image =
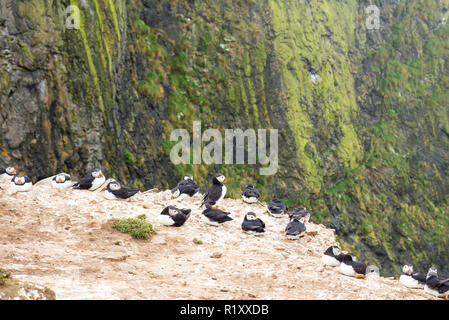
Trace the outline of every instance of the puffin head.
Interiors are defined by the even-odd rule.
[[[413,272],[413,267],[414,266],[410,265],[406,264],[408,265],[404,265],[402,269],[402,272],[405,274],[411,275]]]
[[[213,182],[216,183],[216,181],[220,184],[226,183],[228,181],[226,177],[222,174],[216,174],[213,179]]]
[[[92,176],[95,178],[103,178],[104,176],[101,170],[99,169],[97,169],[92,172]]]
[[[175,215],[179,213],[178,209],[172,206],[169,206],[169,210],[167,211],[169,211],[169,215],[171,216]]]
[[[184,180],[192,180],[193,182],[193,175],[189,174],[188,174],[184,176]]]
[[[121,187],[119,183],[115,181],[111,181],[113,182],[110,182],[108,186],[110,190],[115,191],[119,190]]]
[[[15,168],[13,167],[9,167],[5,169],[6,173],[9,175],[16,175],[17,173]]]
[[[338,246],[332,246],[332,252],[334,256],[338,256],[341,252]]]
[[[58,183],[64,183],[66,179],[66,176],[63,174],[59,174],[55,177],[55,181]]]
[[[15,176],[13,179],[15,184],[18,185],[24,185],[25,183],[25,177],[21,176]]]
[[[431,266],[433,267],[429,268],[426,278],[427,279],[432,276],[438,276],[438,272],[436,267],[435,266]]]
[[[253,212],[248,212],[245,216],[245,220],[256,220],[257,218],[255,213]]]

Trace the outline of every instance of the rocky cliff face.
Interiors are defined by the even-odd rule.
[[[13,164],[37,180],[63,170],[79,176],[87,170],[101,166],[108,175],[142,188],[171,186],[186,172],[192,172],[203,187],[213,172],[220,170],[230,179],[229,193],[235,197],[244,184],[254,182],[266,198],[277,196],[287,199],[292,206],[301,202],[312,209],[314,219],[336,229],[342,244],[361,258],[382,264],[387,272],[399,272],[399,266],[406,261],[425,268],[434,263],[442,267],[447,266],[449,173],[448,68],[448,1],[270,1],[119,0],[65,1],[37,0],[22,1],[0,0],[0,119],[0,165]],[[174,165],[169,161],[170,133],[174,128],[187,128],[191,133],[193,120],[200,120],[203,128],[279,128],[279,170],[275,176],[259,176],[257,165]],[[380,10],[380,30],[367,30],[365,7],[374,3]],[[66,29],[67,5],[78,5],[81,14],[80,29]]]

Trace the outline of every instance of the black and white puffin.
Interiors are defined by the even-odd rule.
[[[367,274],[379,274],[379,269],[375,266],[368,265],[362,262],[358,261],[354,261],[354,257],[350,254],[346,254],[343,258],[340,265],[340,272],[348,276],[352,276],[352,277],[365,279]]]
[[[441,280],[440,280],[438,276],[438,272],[436,267],[431,267],[428,271],[426,278],[426,283],[424,287],[424,291],[436,297],[447,298],[449,293],[449,279]]]
[[[299,218],[304,217],[305,219],[305,223],[309,222],[311,214],[307,210],[305,207],[300,207],[298,208],[293,210],[289,215],[290,215],[290,219],[292,219],[292,217],[296,217]]]
[[[53,187],[60,190],[66,190],[72,186],[72,182],[71,177],[70,175],[63,173],[61,173],[53,177],[52,182],[52,187]]]
[[[139,190],[135,189],[122,185],[116,181],[113,181],[109,182],[105,191],[104,196],[107,199],[113,200],[118,199],[127,199],[133,196],[139,192]]]
[[[73,186],[74,189],[81,189],[93,191],[99,188],[105,181],[105,177],[100,169],[96,169],[95,171],[85,176],[78,182],[74,185]]]
[[[6,169],[2,168],[0,168],[0,179],[5,182],[10,181],[11,181],[14,176],[15,175],[17,174],[16,169],[13,167],[7,167]]]
[[[166,206],[168,207],[164,208],[159,216],[159,222],[164,225],[169,226],[181,227],[187,220],[190,217],[191,209],[179,209],[173,206]]]
[[[10,184],[12,193],[21,192],[26,192],[30,191],[32,187],[32,183],[31,179],[27,176],[14,176],[11,180]]]
[[[208,204],[206,204],[206,208],[202,213],[202,218],[204,222],[211,225],[218,226],[223,223],[228,221],[232,221],[234,219],[229,216],[230,214],[229,212],[225,212],[219,209],[215,209]]]
[[[182,199],[194,196],[200,189],[200,187],[193,181],[193,177],[191,174],[187,174],[184,178],[184,179],[179,182],[176,187],[171,190],[171,199],[173,199],[182,200]]]
[[[260,197],[261,196],[259,191],[251,184],[248,184],[242,191],[241,193],[243,201],[244,201],[248,203],[254,203],[258,201]]]
[[[423,289],[426,283],[426,275],[418,272],[417,273],[413,273],[413,266],[411,265],[404,265],[402,269],[402,274],[399,279],[399,283],[409,288],[416,288]]]
[[[268,204],[268,213],[273,216],[276,217],[280,217],[285,214],[286,214],[288,209],[285,204],[285,203],[277,199],[272,199]]]
[[[223,199],[226,194],[227,189],[225,185],[223,184],[227,182],[227,178],[222,174],[217,174],[213,177],[212,181],[213,183],[211,187],[209,187],[205,193],[202,200],[201,207],[208,204],[211,206],[213,206],[217,204]]]
[[[304,236],[306,231],[305,220],[305,218],[298,218],[294,217],[287,225],[285,229],[285,231],[287,239],[294,240],[299,239],[299,238]]]
[[[324,253],[321,259],[324,264],[327,265],[334,267],[339,266],[344,256],[344,254],[339,250],[341,249],[337,246],[330,246]]]
[[[265,224],[261,219],[257,218],[256,214],[253,212],[248,212],[245,216],[241,226],[242,230],[247,233],[255,235],[261,235],[265,233]]]

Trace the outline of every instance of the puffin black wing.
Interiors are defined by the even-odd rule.
[[[294,220],[287,224],[285,231],[289,235],[298,235],[304,232],[305,232],[306,228],[305,225],[300,222],[296,220]]]
[[[219,223],[223,223],[224,222],[234,220],[228,215],[230,214],[229,212],[225,212],[219,209],[206,208],[208,209],[204,210],[202,214],[203,214],[208,218]]]
[[[441,287],[440,281],[436,275],[432,275],[426,279],[426,284],[429,288],[439,290],[440,285]]]
[[[410,276],[414,279],[421,283],[426,283],[426,275],[421,273],[414,273]]]
[[[92,174],[87,174],[89,175],[84,176],[80,181],[73,185],[73,188],[78,189],[90,189],[88,188],[92,187],[92,183],[95,179]]]
[[[341,253],[335,257],[338,261],[342,262],[346,255],[347,254]]]
[[[179,189],[180,193],[183,194],[187,194],[191,197],[196,193],[199,191],[200,187],[194,182],[189,180],[188,182],[177,186],[176,188]]]
[[[0,168],[0,174],[2,174],[6,173],[6,172],[5,168]]]
[[[282,211],[287,211],[287,209],[286,205],[282,202],[276,199],[274,199],[268,203],[268,208],[270,212],[279,213]]]
[[[361,274],[366,274],[367,266],[365,263],[357,261],[348,261],[347,264],[351,265],[356,273]]]
[[[126,199],[129,198],[139,192],[139,190],[138,189],[134,189],[126,186],[120,186],[122,187],[118,190],[112,190],[111,193],[115,195],[117,197],[122,199]]]
[[[248,198],[253,197],[260,198],[260,194],[258,190],[252,185],[248,185],[242,190],[241,195],[242,195]]]
[[[256,220],[245,220],[242,224],[242,229],[246,231],[251,231],[264,232],[265,225],[262,220],[258,219]]]
[[[222,193],[222,187],[223,186],[214,184],[207,190],[203,197],[202,204],[202,205],[207,203],[208,204],[213,205],[219,200]]]
[[[190,217],[190,214],[191,210],[189,209],[176,209],[177,213],[174,215],[169,214],[175,223],[174,222],[174,226],[180,226],[184,224],[186,220]]]

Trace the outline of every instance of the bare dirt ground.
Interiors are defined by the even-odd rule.
[[[201,220],[200,195],[181,201],[171,200],[169,191],[138,194],[133,201],[106,200],[101,192],[73,190],[60,193],[44,183],[36,186],[28,193],[9,195],[6,190],[0,190],[0,267],[11,271],[15,279],[37,283],[55,290],[57,299],[394,299],[435,299],[421,290],[404,288],[396,280],[383,278],[356,279],[342,275],[335,269],[321,265],[321,255],[328,246],[336,244],[333,230],[313,223],[313,216],[307,226],[308,234],[299,240],[287,240],[283,232],[289,218],[274,218],[267,214],[265,204],[246,204],[241,200],[225,199],[221,207],[232,213],[234,220],[218,227],[207,225]],[[144,213],[158,233],[147,240],[136,240],[111,228],[110,218],[136,217]],[[161,226],[157,218],[163,208],[170,204],[183,208],[193,209],[190,219],[180,228]],[[244,215],[251,210],[266,222],[267,230],[265,235],[257,237],[242,233],[241,226]],[[194,243],[193,238],[201,240],[202,244]]]

